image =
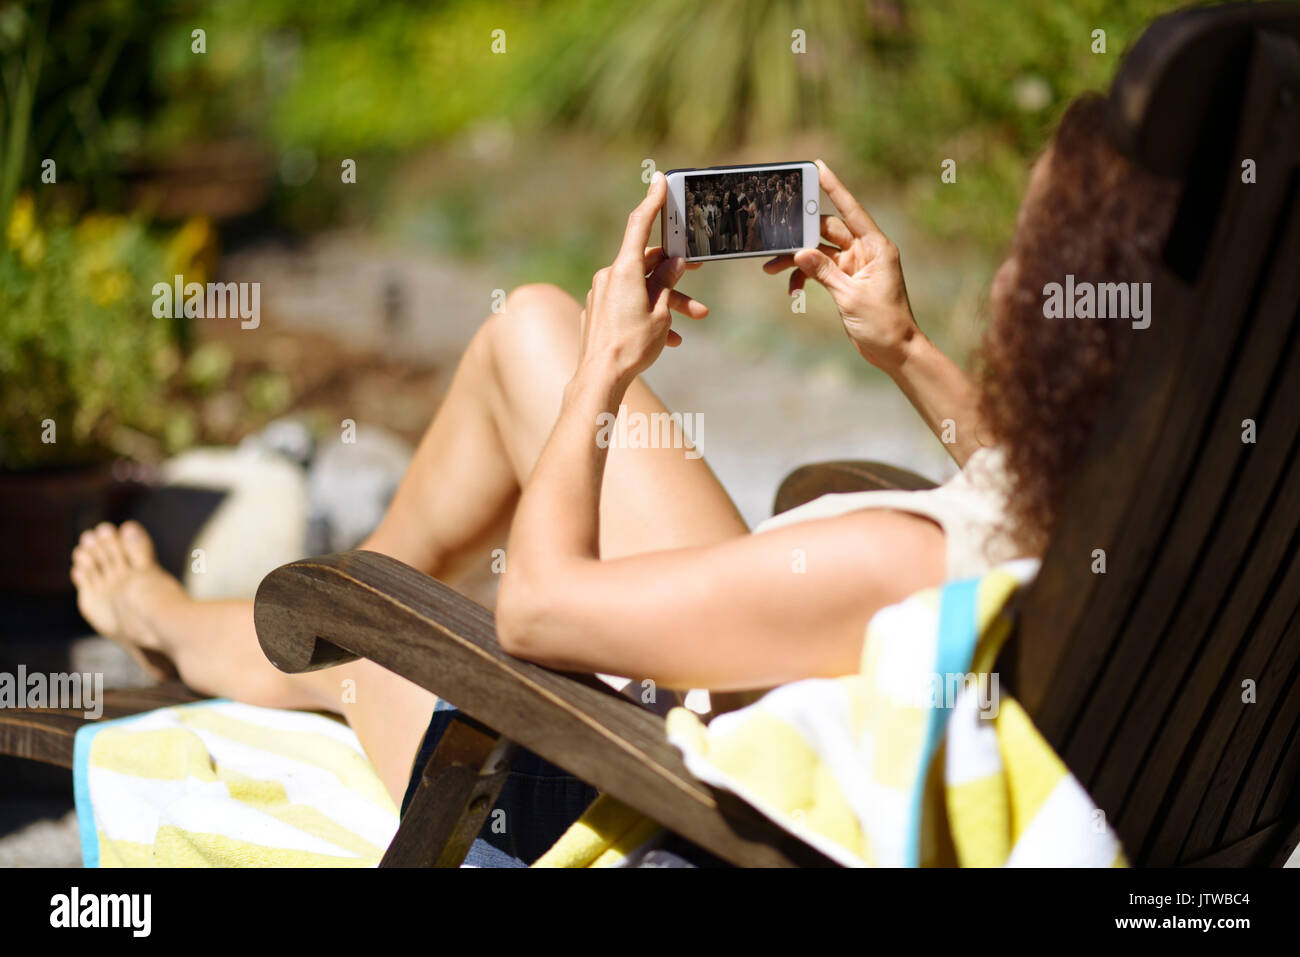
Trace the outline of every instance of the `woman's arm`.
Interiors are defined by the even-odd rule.
[[[922,589],[940,584],[945,576],[944,536],[938,526],[920,517],[886,510],[865,510],[833,518],[801,522],[707,546],[661,551],[600,562],[588,548],[572,548],[573,539],[533,540],[525,555],[521,550],[534,534],[544,534],[540,525],[523,526],[517,517],[497,605],[497,628],[502,647],[511,653],[557,669],[616,674],[676,689],[703,687],[717,692],[766,688],[809,677],[833,677],[858,672],[865,628],[874,613]],[[555,500],[564,476],[554,472],[529,488],[531,517],[535,519]]]
[[[963,465],[972,453],[989,441],[982,428],[978,410],[978,393],[966,373],[917,328],[911,339],[901,346],[892,362],[881,367],[890,376],[959,465]]]
[[[924,420],[960,465],[987,440],[980,425],[976,390],[964,372],[938,349],[918,328],[910,308],[897,249],[835,175],[819,159],[820,182],[841,216],[822,215],[821,234],[828,241],[815,248],[771,259],[763,268],[772,274],[796,266],[790,280],[790,292],[803,288],[805,278],[813,278],[828,289],[838,308],[847,333],[862,356],[889,375],[917,409]]]
[[[497,629],[503,647],[512,653],[556,668],[613,673],[676,688],[749,689],[812,676],[832,676],[857,671],[864,626],[877,609],[944,579],[943,532],[924,518],[876,510],[794,525],[709,546],[664,551],[605,561],[599,560],[599,497],[607,450],[596,441],[598,416],[616,412],[629,383],[678,337],[671,331],[669,313],[683,264],[643,248],[666,189],[656,177],[645,200],[631,215],[623,246],[614,264],[596,274],[584,318],[583,349],[576,374],[565,391],[557,423],[520,497],[507,549],[509,560],[497,601]]]

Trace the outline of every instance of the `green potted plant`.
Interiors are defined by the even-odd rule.
[[[184,226],[167,241],[151,233],[142,220],[79,210],[119,206],[122,151],[139,147],[128,131],[139,128],[138,102],[147,77],[136,68],[157,24],[157,3],[70,6],[45,2],[0,5],[0,526],[6,533],[0,552],[0,592],[49,592],[68,588],[69,554],[81,530],[115,514],[112,463],[123,456],[144,459],[187,445],[193,436],[193,414],[185,404],[167,402],[182,361],[182,330],[174,321],[153,318],[151,286],[180,272],[199,281],[212,234],[202,220]]]
[[[180,449],[194,438],[193,414],[186,404],[172,401],[173,386],[182,364],[181,341],[175,321],[153,316],[151,288],[155,282],[178,273],[201,279],[204,226],[182,227],[167,244],[155,238],[140,221],[93,212],[76,221],[56,210],[42,223],[31,195],[23,194],[13,204],[0,253],[0,522],[14,548],[0,549],[0,588],[41,592],[66,586],[67,558],[80,530],[111,516],[112,460]]]

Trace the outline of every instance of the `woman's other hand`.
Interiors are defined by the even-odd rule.
[[[840,215],[821,215],[821,234],[825,241],[816,249],[804,249],[765,262],[764,271],[774,274],[795,267],[789,282],[790,295],[803,288],[808,277],[825,286],[836,303],[849,338],[866,360],[890,373],[901,365],[911,344],[919,332],[909,304],[897,249],[824,162],[817,160],[821,184]]]

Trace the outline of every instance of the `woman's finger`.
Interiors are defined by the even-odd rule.
[[[852,244],[854,238],[852,233],[839,217],[825,214],[820,217],[821,224],[820,232],[822,237],[842,248],[847,247]]]
[[[685,263],[683,257],[662,258],[651,271],[647,279],[656,283],[661,287],[672,288],[684,273]]]
[[[783,254],[764,263],[763,270],[769,274],[776,274],[790,268],[796,268],[795,259],[795,254]],[[837,256],[844,251],[837,247],[822,243],[817,247],[821,252],[832,258]]]
[[[668,301],[668,305],[670,310],[693,319],[701,319],[707,316],[709,311],[706,305],[676,290],[671,290]]]
[[[852,288],[852,282],[830,257],[820,250],[804,249],[795,254],[795,263],[803,274],[818,281],[833,292],[849,292]]]
[[[646,284],[648,301],[653,304],[657,302],[663,291],[668,290],[667,305],[668,309],[694,319],[701,319],[708,315],[709,309],[706,305],[679,291],[673,289],[671,283],[677,280],[670,272],[665,278],[671,281],[665,281],[657,274],[665,267],[661,266],[654,274],[647,278]]]
[[[674,348],[680,345],[683,340],[681,335],[674,330],[670,329],[668,333],[665,346]]]
[[[870,216],[824,162],[817,159],[821,185],[840,214],[844,222],[853,235],[857,237],[865,237],[871,234],[881,232]]]
[[[788,283],[788,295],[792,296],[798,291],[804,288],[806,279],[806,275],[800,270],[796,268],[791,272]]]
[[[669,287],[657,285],[652,281],[647,283],[647,290],[649,294],[651,307],[651,314],[667,320],[671,322],[670,314],[672,298],[674,291]]]
[[[655,220],[665,200],[666,194],[665,178],[662,173],[657,171],[652,178],[645,196],[629,215],[624,238],[616,262],[625,264],[638,263],[642,261]]]
[[[644,271],[647,276],[668,257],[662,246],[651,246],[646,249],[643,258],[643,265]]]

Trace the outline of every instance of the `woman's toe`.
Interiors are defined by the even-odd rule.
[[[96,529],[96,537],[99,547],[100,563],[107,575],[120,575],[127,567],[127,561],[117,529],[109,523],[101,523]]]
[[[72,557],[73,567],[80,570],[83,575],[88,575],[96,570],[96,564],[90,549],[79,546],[73,552]]]
[[[88,532],[82,535],[79,545],[74,549],[72,557],[74,566],[80,569],[86,580],[87,585],[93,587],[98,584],[101,575],[100,568],[97,558],[98,551],[92,535]]]
[[[145,530],[138,522],[131,520],[122,524],[120,537],[123,550],[128,564],[133,568],[138,569],[143,568],[155,563],[155,551],[151,538]]]

